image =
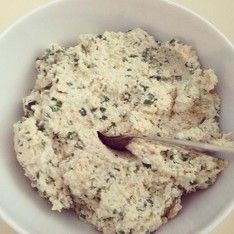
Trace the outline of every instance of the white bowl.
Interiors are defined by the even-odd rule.
[[[1,96],[0,105],[1,112],[0,117],[0,152],[1,156],[0,171],[0,214],[19,233],[45,234],[49,233],[64,234],[87,233],[91,234],[96,232],[92,227],[77,220],[74,214],[67,212],[60,213],[51,211],[50,206],[45,199],[40,198],[38,194],[31,187],[22,170],[16,161],[12,141],[12,125],[21,117],[21,99],[28,94],[35,80],[34,60],[51,42],[58,42],[64,45],[70,45],[75,42],[79,34],[86,33],[101,33],[106,30],[126,31],[135,27],[140,27],[146,30],[160,40],[167,40],[173,38],[178,38],[191,45],[197,50],[203,66],[214,68],[219,78],[219,92],[222,98],[222,113],[221,117],[223,130],[234,133],[234,103],[234,50],[230,42],[215,28],[208,22],[185,8],[169,2],[160,0],[137,0],[133,1],[119,0],[58,0],[40,8],[17,22],[1,35],[0,40],[0,92]],[[234,162],[232,158],[229,168],[221,175],[216,184],[206,191],[199,192],[184,199],[183,203],[184,207],[178,216],[160,229],[157,233],[176,233],[180,234],[197,233],[206,233],[210,230],[233,208],[234,194]]]

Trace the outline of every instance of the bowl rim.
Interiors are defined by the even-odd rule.
[[[159,1],[170,6],[172,6],[188,13],[196,19],[207,25],[209,27],[217,34],[222,38],[229,47],[232,52],[234,53],[234,45],[216,26],[205,18],[201,16],[197,13],[185,6],[172,0],[157,0]],[[49,2],[41,5],[41,6],[35,8],[24,15],[20,17],[12,23],[4,30],[0,33],[0,41],[12,30],[25,20],[30,19],[30,17],[41,12],[42,11],[47,8],[60,3],[63,2],[67,2],[71,0],[53,0]],[[231,202],[224,207],[222,209],[214,218],[214,219],[209,222],[206,227],[201,228],[200,233],[205,233],[203,234],[209,233],[219,224],[225,219],[232,210],[234,210],[234,198]],[[23,228],[17,223],[5,212],[0,208],[0,218],[4,221],[12,228],[18,233],[25,234],[30,234],[28,231]]]

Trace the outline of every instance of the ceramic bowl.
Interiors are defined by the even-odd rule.
[[[152,34],[159,40],[166,40],[177,38],[191,45],[197,50],[201,63],[205,67],[214,69],[219,78],[219,84],[218,91],[222,99],[221,125],[223,130],[227,132],[234,132],[234,50],[232,44],[213,26],[208,22],[189,10],[170,2],[161,0],[136,0],[132,1],[120,0],[57,0],[39,8],[16,22],[0,36],[0,131],[0,153],[1,157],[0,168],[0,214],[18,233],[43,234],[53,233],[60,234],[75,234],[79,233],[86,234],[92,234],[97,233],[93,227],[78,220],[72,212],[67,211],[60,213],[51,211],[48,202],[40,197],[30,186],[29,182],[16,160],[12,140],[13,136],[12,125],[22,116],[22,98],[28,94],[34,83],[36,74],[34,69],[35,59],[51,42],[57,42],[66,46],[74,44],[79,34],[88,33],[101,33],[106,30],[126,31],[135,27],[140,27]],[[233,207],[234,195],[234,161],[229,154],[230,165],[219,178],[216,184],[207,190],[196,193],[183,199],[183,209],[177,217],[161,228],[157,233],[164,234],[169,233],[188,234],[207,233],[224,218]]]

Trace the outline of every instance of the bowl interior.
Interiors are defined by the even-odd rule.
[[[20,119],[22,112],[22,98],[28,94],[35,81],[36,76],[34,66],[35,59],[51,42],[57,42],[67,46],[74,44],[79,34],[88,33],[101,33],[106,30],[126,31],[135,27],[141,27],[160,40],[166,40],[177,38],[193,46],[197,51],[203,66],[213,68],[218,76],[220,81],[218,89],[222,99],[221,125],[223,130],[227,132],[234,132],[234,122],[232,118],[234,114],[234,80],[233,76],[234,58],[233,47],[221,34],[210,25],[190,12],[166,1],[140,0],[130,1],[120,0],[116,1],[112,0],[69,0],[63,1],[59,0],[53,2],[29,15],[18,22],[0,37],[0,90],[1,96],[0,107],[1,113],[0,130],[0,152],[1,156],[0,171],[0,187],[1,191],[0,208],[0,214],[21,233],[36,233],[40,234],[51,233],[61,234],[66,233],[97,233],[92,227],[77,220],[73,212],[52,212],[46,200],[40,198],[36,192],[30,186],[29,182],[23,175],[23,171],[16,161],[12,141],[13,136],[12,127],[13,123]],[[233,205],[234,183],[234,161],[231,160],[229,167],[219,178],[216,184],[206,191],[202,191],[187,197],[183,201],[184,209],[176,218],[160,229],[158,233],[196,233],[210,229]]]

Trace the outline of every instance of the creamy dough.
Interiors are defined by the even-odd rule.
[[[210,157],[204,154],[170,146],[157,145],[141,140],[134,141],[127,147],[131,153],[124,153],[110,150],[98,140],[97,131],[104,132],[109,135],[131,134],[165,136],[224,145],[231,144],[227,136],[221,133],[218,123],[220,100],[214,89],[218,79],[212,70],[202,69],[195,52],[191,47],[175,40],[164,42],[158,41],[141,29],[135,29],[125,33],[106,32],[102,35],[81,35],[76,46],[68,48],[53,44],[42,57],[37,59],[36,66],[38,73],[35,85],[29,96],[24,99],[24,117],[14,127],[15,135],[14,139],[17,159],[32,182],[32,186],[37,188],[41,196],[48,198],[52,204],[52,209],[59,211],[70,208],[75,209],[80,218],[94,225],[101,231],[108,234],[150,233],[176,215],[181,208],[181,198],[183,194],[206,188],[215,182],[216,177],[227,165],[226,161]]]

